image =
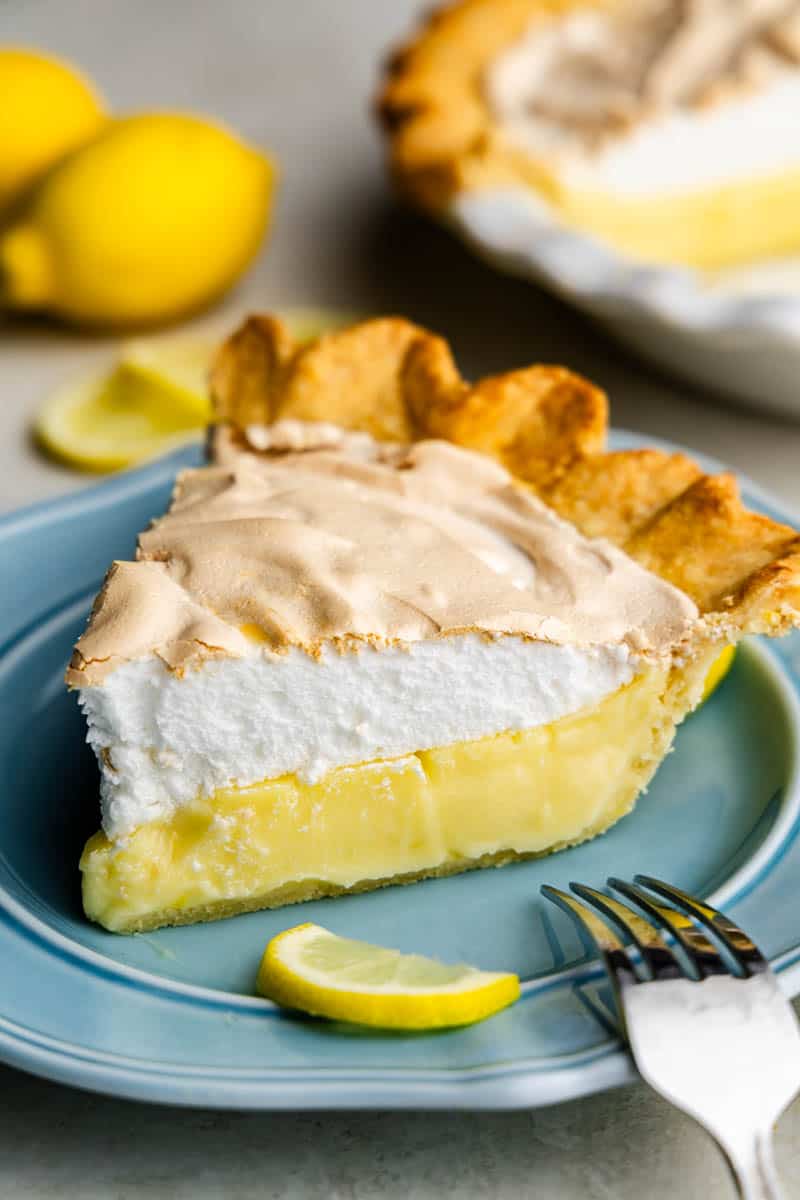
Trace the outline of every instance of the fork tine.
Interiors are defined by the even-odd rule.
[[[691,919],[682,912],[668,906],[657,904],[642,888],[612,876],[608,881],[609,886],[637,904],[658,925],[673,935],[680,945],[700,977],[731,973],[715,945],[693,923]]]
[[[612,921],[625,937],[632,939],[639,951],[652,979],[673,978],[686,973],[681,964],[651,924],[628,906],[598,890],[583,884],[571,882],[570,887],[572,891],[598,909]]]
[[[619,985],[623,982],[637,983],[638,979],[622,942],[608,924],[591,909],[573,896],[550,885],[542,885],[541,893],[563,910],[584,930],[588,932],[602,956],[612,980]]]
[[[718,910],[674,886],[649,876],[638,874],[634,877],[636,883],[672,902],[718,937],[728,949],[736,962],[746,975],[752,975],[768,969],[768,962],[754,942],[733,922]]]

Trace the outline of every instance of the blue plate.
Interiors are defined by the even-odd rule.
[[[0,522],[0,777],[0,1056],[16,1066],[79,1086],[141,1099],[230,1108],[417,1107],[499,1108],[545,1104],[617,1084],[630,1077],[601,967],[587,957],[569,922],[538,897],[542,882],[564,886],[572,877],[600,886],[608,874],[652,873],[725,905],[771,956],[789,991],[800,990],[800,787],[797,776],[800,672],[800,637],[787,638],[770,650],[756,643],[745,648],[716,696],[681,728],[675,748],[635,812],[599,840],[544,860],[199,926],[131,937],[117,937],[87,923],[80,909],[77,861],[83,840],[98,825],[97,776],[75,701],[63,689],[63,668],[107,564],[132,554],[136,532],[165,507],[176,469],[199,461],[194,447],[58,502],[32,508]],[[422,1036],[388,1035],[288,1016],[252,994],[256,966],[267,939],[301,920],[315,920],[342,934],[521,974],[524,995],[516,1006],[473,1028]],[[749,487],[749,503],[785,520],[779,505]],[[639,439],[618,433],[616,446],[636,445]]]

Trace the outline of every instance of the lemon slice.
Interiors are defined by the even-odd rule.
[[[705,702],[718,687],[730,671],[732,667],[736,652],[736,645],[730,645],[725,647],[712,664],[706,677],[701,702]]]
[[[353,311],[328,308],[310,308],[299,307],[286,310],[280,313],[295,338],[300,341],[308,341],[321,335],[364,319],[364,315]]]
[[[257,985],[259,993],[285,1007],[302,1010],[313,1015],[370,1026],[410,1030],[427,1030],[471,1024],[490,1016],[514,1002],[521,992],[516,974],[485,972],[464,964],[450,965],[415,954],[407,954],[335,935],[317,924],[306,923],[285,931],[268,943],[259,969]]]
[[[123,345],[118,362],[109,374],[65,385],[48,399],[35,421],[34,431],[40,445],[55,457],[87,471],[106,472],[127,467],[200,437],[211,416],[207,379],[211,360],[219,339],[206,337],[189,339],[134,340]],[[282,314],[297,339],[303,341],[350,322],[353,315],[335,309],[293,309]]]
[[[161,453],[188,440],[200,438],[211,413],[204,380],[209,351],[194,347],[173,348],[170,352],[140,344],[125,348],[117,366],[107,376],[71,383],[57,390],[43,406],[33,427],[39,443],[54,456],[89,471],[104,472],[122,468]]]
[[[207,419],[210,412],[208,396],[208,373],[213,354],[218,344],[217,340],[209,338],[195,339],[171,338],[167,340],[157,341],[141,339],[124,343],[121,350],[118,368],[126,372],[132,384],[147,387],[169,386],[171,398],[175,406],[198,418]]]

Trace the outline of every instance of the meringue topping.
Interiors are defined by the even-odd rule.
[[[683,639],[698,614],[690,598],[642,568],[609,542],[588,539],[555,515],[493,459],[442,441],[428,440],[408,446],[349,436],[339,440],[324,426],[315,442],[313,428],[282,430],[280,423],[255,440],[271,449],[234,455],[226,464],[186,471],[179,478],[169,512],[140,537],[137,563],[114,564],[85,633],[77,644],[67,682],[79,687],[95,684],[122,662],[156,654],[173,671],[213,655],[242,656],[251,651],[254,629],[266,648],[282,652],[292,645],[315,654],[328,642],[350,649],[365,641],[377,646],[417,642],[451,634],[514,635],[552,643],[588,646],[621,644],[638,653],[661,655]]]
[[[492,66],[485,81],[489,104],[511,138],[546,156],[559,152],[597,152],[638,124],[673,110],[699,111],[751,89],[757,89],[800,66],[800,0],[619,0],[615,3],[575,8],[563,17],[537,19],[522,40],[503,53]]]

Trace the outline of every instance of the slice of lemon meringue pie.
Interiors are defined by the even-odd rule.
[[[392,168],[401,186],[423,205],[442,211],[460,193],[489,188],[525,187],[559,218],[639,259],[712,269],[800,251],[800,0],[460,0],[435,14],[415,39],[393,58],[380,104],[390,139]]]
[[[103,831],[88,841],[81,863],[86,913],[112,931],[139,931],[539,856],[597,835],[630,810],[669,748],[677,723],[698,703],[711,662],[746,631],[782,633],[799,619],[800,540],[793,530],[743,509],[730,476],[708,477],[690,459],[657,450],[605,453],[606,404],[602,393],[565,369],[537,366],[469,385],[461,379],[444,341],[401,319],[375,319],[301,346],[272,318],[253,318],[220,350],[212,376],[217,418],[209,466],[180,474],[169,512],[140,536],[137,561],[113,564],[69,667],[100,765]]]

